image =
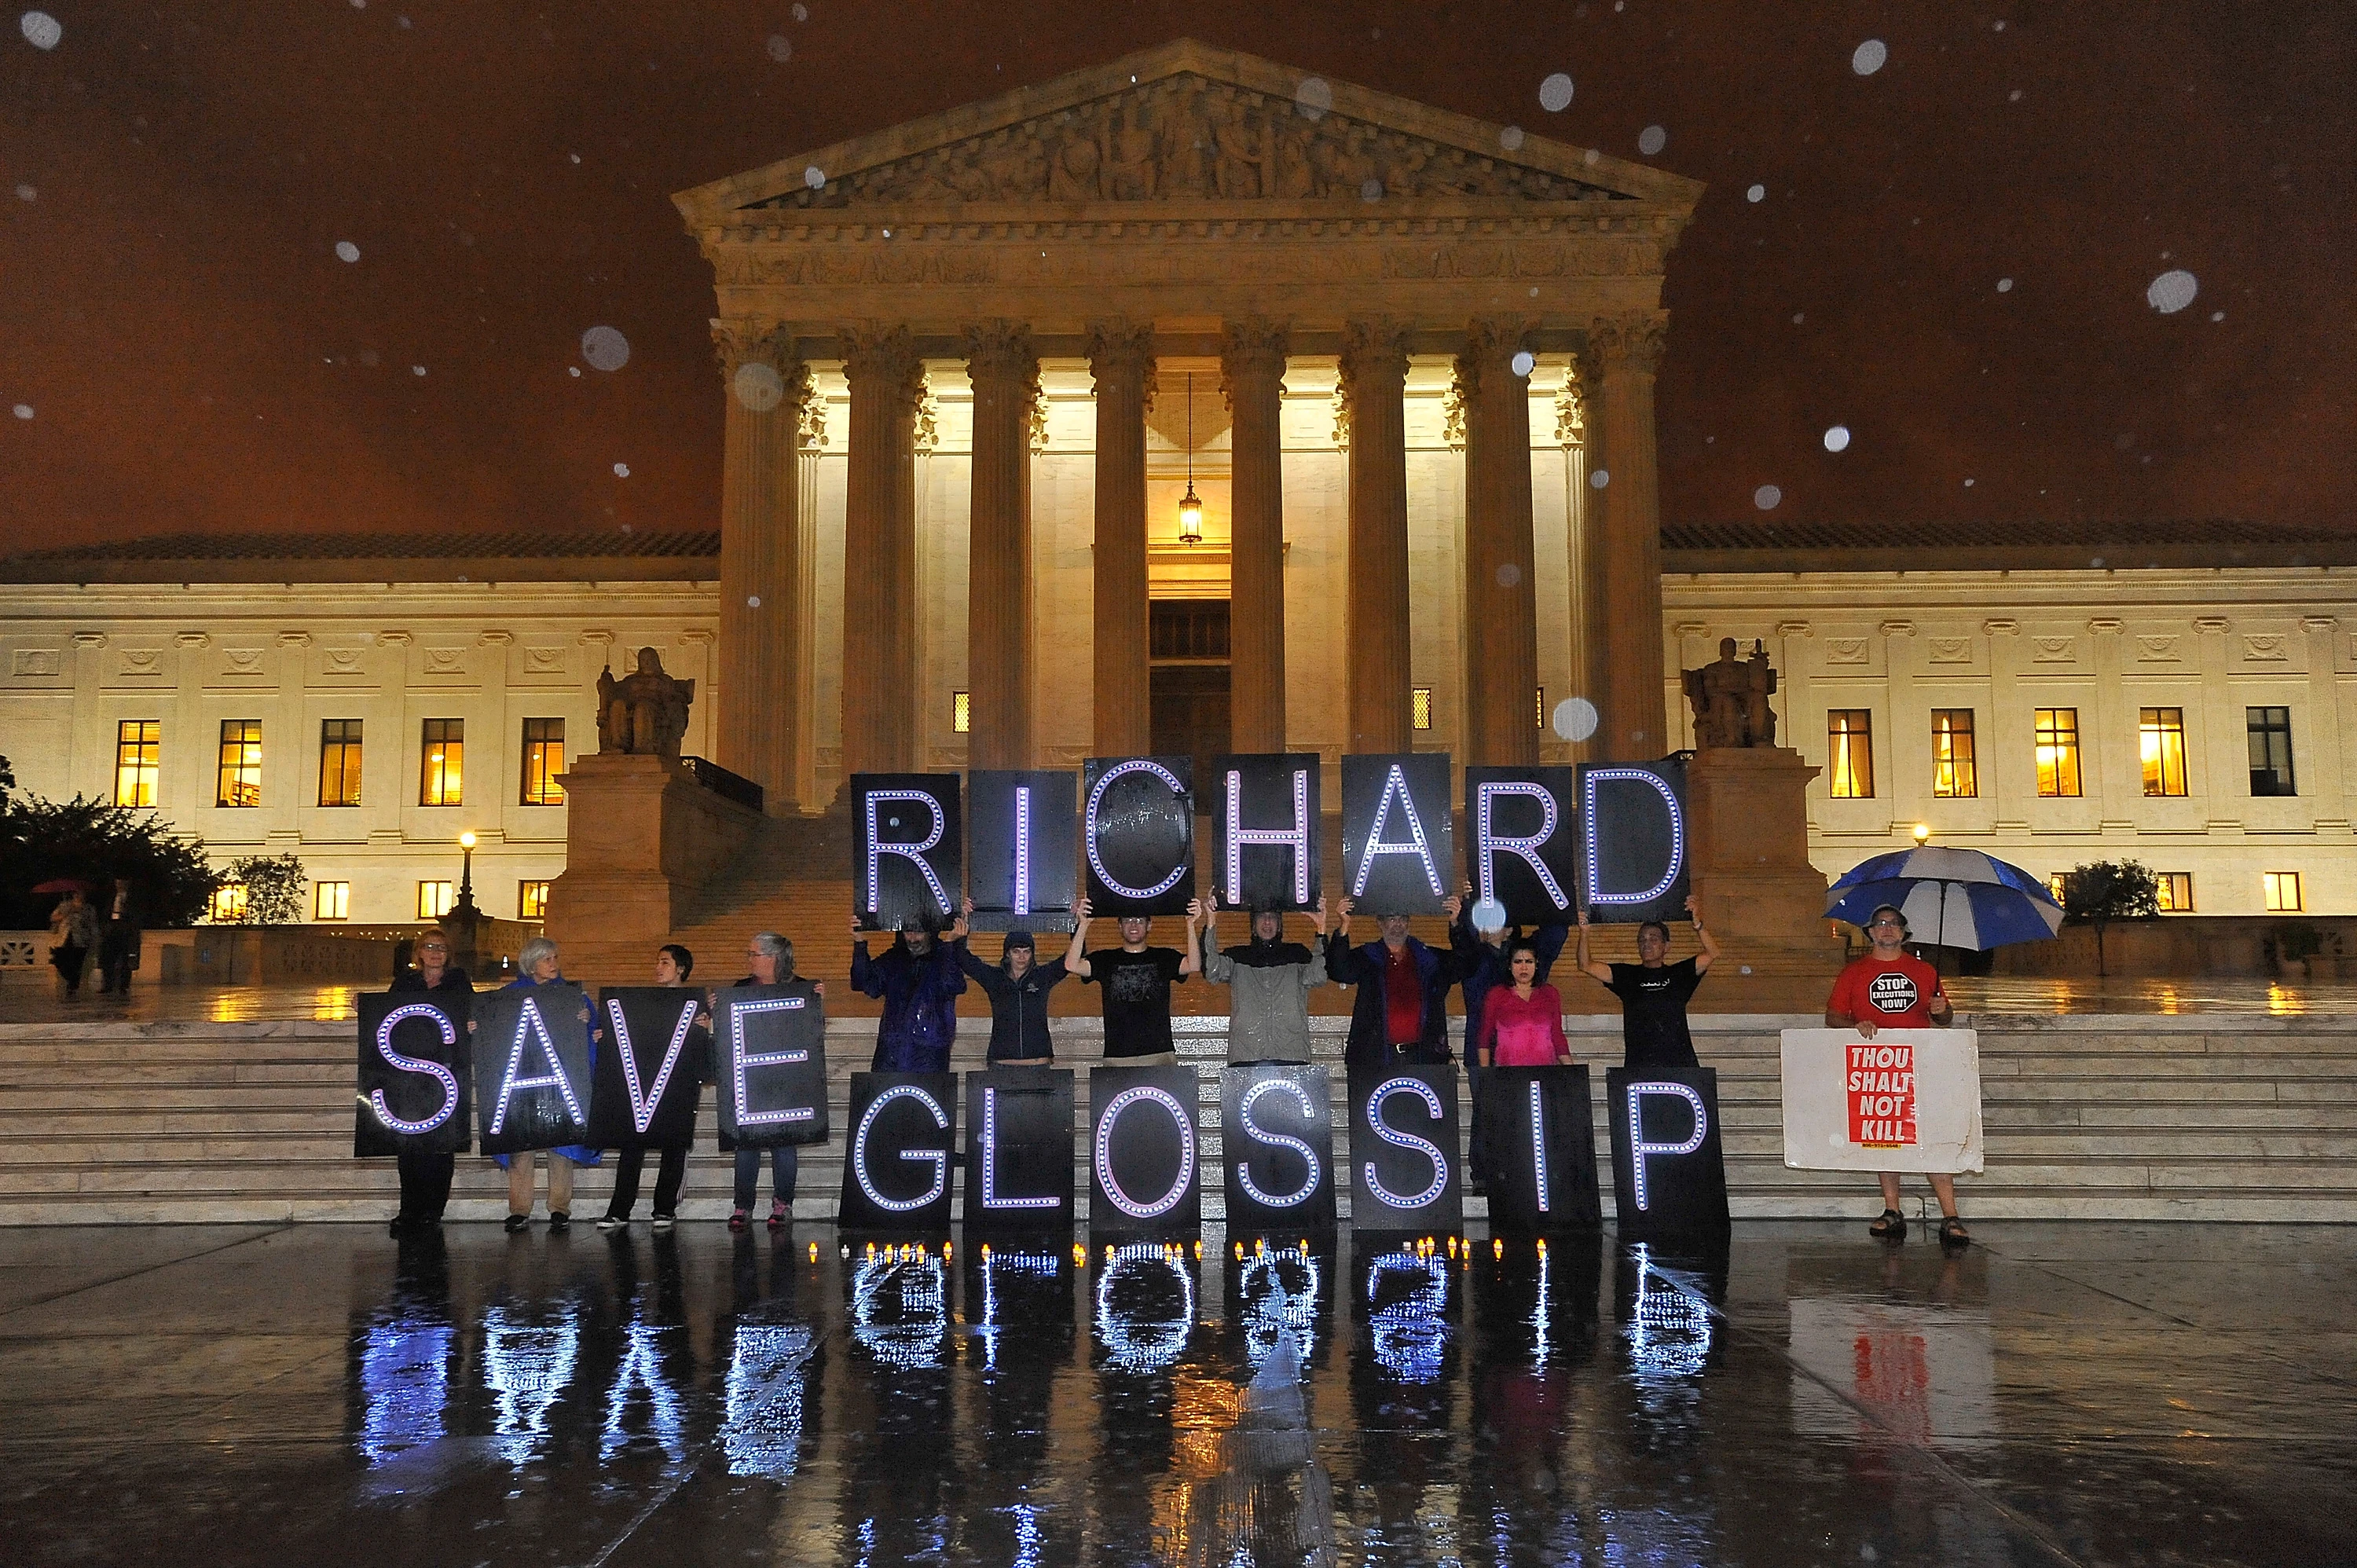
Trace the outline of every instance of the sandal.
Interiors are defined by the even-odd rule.
[[[1970,1234],[1960,1216],[1949,1215],[1942,1219],[1937,1235],[1943,1247],[1962,1248],[1970,1245]]]
[[[1881,1215],[1869,1224],[1869,1234],[1878,1239],[1896,1241],[1905,1240],[1908,1225],[1903,1214],[1895,1208],[1886,1208]]]

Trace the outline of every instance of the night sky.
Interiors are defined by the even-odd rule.
[[[1669,264],[1670,349],[1659,386],[1663,517],[1672,521],[1884,521],[1932,536],[1943,520],[2238,518],[2357,527],[2357,11],[2345,1],[2181,4],[1563,4],[1092,5],[598,0],[538,6],[490,0],[248,0],[221,6],[40,0],[46,13],[9,6],[0,70],[0,550],[167,532],[716,526],[724,393],[706,338],[712,280],[668,199],[673,191],[1187,35],[1692,177],[1710,189]],[[585,360],[582,334],[602,325],[628,339],[619,371]],[[2164,314],[2147,293],[2178,270],[2199,285],[2191,303]],[[1561,71],[1576,84],[1567,108],[1543,108],[1541,82]],[[1869,39],[1888,52],[1870,75],[1856,69]]]

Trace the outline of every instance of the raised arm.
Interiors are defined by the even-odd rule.
[[[1202,969],[1199,943],[1199,923],[1207,923],[1215,916],[1216,905],[1215,897],[1208,906],[1203,898],[1189,900],[1186,926],[1186,940],[1182,952],[1178,972],[1181,978],[1200,972]]]
[[[1068,973],[1084,980],[1091,976],[1091,968],[1083,955],[1087,930],[1091,918],[1090,901],[1082,897],[1074,905],[1075,922],[1072,936],[1065,956],[1065,964]]]
[[[1695,897],[1690,895],[1685,901],[1685,908],[1692,919],[1693,928],[1700,950],[1694,960],[1697,975],[1706,973],[1718,956],[1719,950],[1717,943],[1704,923]]]
[[[1577,941],[1575,955],[1575,961],[1577,968],[1598,982],[1609,985],[1612,978],[1610,966],[1593,961],[1589,940],[1589,918],[1584,908],[1577,915]]]

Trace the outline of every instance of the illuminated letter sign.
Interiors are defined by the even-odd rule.
[[[1602,1214],[1586,1067],[1492,1068],[1482,1078],[1480,1128],[1486,1144],[1491,1230],[1505,1234],[1544,1234],[1600,1229]]]
[[[1454,1065],[1438,1064],[1397,1069],[1356,1069],[1350,1075],[1351,1154],[1354,1169],[1352,1227],[1359,1231],[1449,1230],[1459,1224],[1462,1217],[1458,1175],[1458,1124]],[[1418,1130],[1393,1123],[1391,1106],[1413,1125],[1421,1119]],[[1421,1112],[1407,1106],[1406,1101],[1420,1102]]]
[[[823,1002],[810,983],[798,980],[775,986],[734,987],[715,993],[716,1100],[722,1150],[824,1142],[828,1134]]]
[[[587,1091],[590,1084],[588,999],[580,986],[560,982],[521,991],[501,991],[479,999],[475,1005],[479,1026],[475,1063],[483,1121],[479,1146],[484,1154],[515,1153],[587,1142]]]
[[[1672,1074],[1615,1069],[1607,1073],[1618,1228],[1626,1234],[1722,1230],[1729,1224],[1723,1161],[1717,1126],[1715,1069],[1705,1068]]]
[[[1582,805],[1583,876],[1592,919],[1622,922],[1681,918],[1687,893],[1684,765],[1676,760],[1642,765],[1584,766],[1578,768]]]
[[[950,888],[960,881],[963,853],[960,826],[960,780],[956,774],[854,774],[850,785],[859,809],[854,813],[858,830],[854,856],[855,911],[865,929],[894,929],[909,918],[931,918],[944,923],[955,914],[957,902]]]
[[[589,1115],[592,1145],[603,1148],[656,1147],[691,1144],[701,1090],[698,1067],[703,1052],[691,1050],[698,1015],[708,1004],[702,991],[650,987],[607,988],[598,1002],[607,1036],[596,1052]]]
[[[1199,1091],[1199,1077],[1191,1067],[1100,1070],[1092,1075],[1092,1235],[1162,1235],[1194,1232],[1200,1226],[1199,1140],[1193,1110]]]
[[[1089,896],[1096,916],[1182,914],[1193,896],[1193,807],[1190,792],[1191,759],[1174,757],[1089,758],[1083,770],[1086,790],[1082,835],[1086,856]]]
[[[950,1168],[955,1142],[953,1107],[957,1083],[953,1074],[854,1073],[850,1102],[851,1136],[839,1205],[839,1224],[846,1229],[946,1231],[951,1219]]]
[[[1394,756],[1346,756],[1342,760],[1343,802],[1343,848],[1348,895],[1372,913],[1430,913],[1439,910],[1453,874],[1454,858],[1449,797],[1450,764],[1445,753]]]
[[[470,1142],[469,1087],[464,1076],[468,1061],[465,998],[382,993],[363,994],[360,1000],[354,1155],[370,1157],[408,1152],[464,1152]]]
[[[1219,892],[1222,904],[1238,908],[1275,908],[1298,909],[1313,908],[1320,883],[1318,817],[1319,759],[1315,754],[1222,757],[1215,766],[1220,785],[1213,797],[1214,832],[1222,852]]]
[[[966,1074],[964,1079],[969,1139],[963,1222],[967,1229],[1029,1230],[1070,1225],[1073,1205],[1072,1113],[1073,1073],[1063,1069],[1013,1069]]]
[[[1528,925],[1569,921],[1579,872],[1579,837],[1575,831],[1577,770],[1571,768],[1467,768],[1466,794],[1470,836],[1468,873],[1478,900],[1494,900],[1503,906],[1509,922]]]
[[[1069,930],[1076,875],[1076,775],[1066,771],[974,770],[967,778],[968,893],[975,907],[970,924],[976,929]]]
[[[1225,1069],[1221,1077],[1228,1225],[1232,1235],[1247,1234],[1258,1227],[1332,1229],[1336,1205],[1330,1170],[1329,1089],[1323,1067],[1265,1063]]]

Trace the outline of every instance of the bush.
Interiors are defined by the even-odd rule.
[[[303,918],[304,895],[307,885],[305,870],[299,858],[291,853],[274,857],[248,856],[232,862],[221,876],[218,886],[240,886],[247,893],[242,914],[221,924],[273,926],[298,923]]]
[[[2104,934],[2105,926],[2114,919],[2156,917],[2159,914],[2158,875],[2141,864],[2130,861],[2085,863],[2065,875],[2063,904],[2066,920],[2093,925],[2096,933],[2099,974],[2105,972]]]
[[[0,929],[27,929],[46,927],[57,897],[31,893],[33,886],[58,878],[73,878],[91,885],[93,900],[103,911],[113,878],[128,877],[136,892],[141,922],[151,929],[193,925],[204,913],[219,878],[205,860],[200,841],[180,839],[154,814],[78,798],[63,803],[15,795],[0,804]]]

